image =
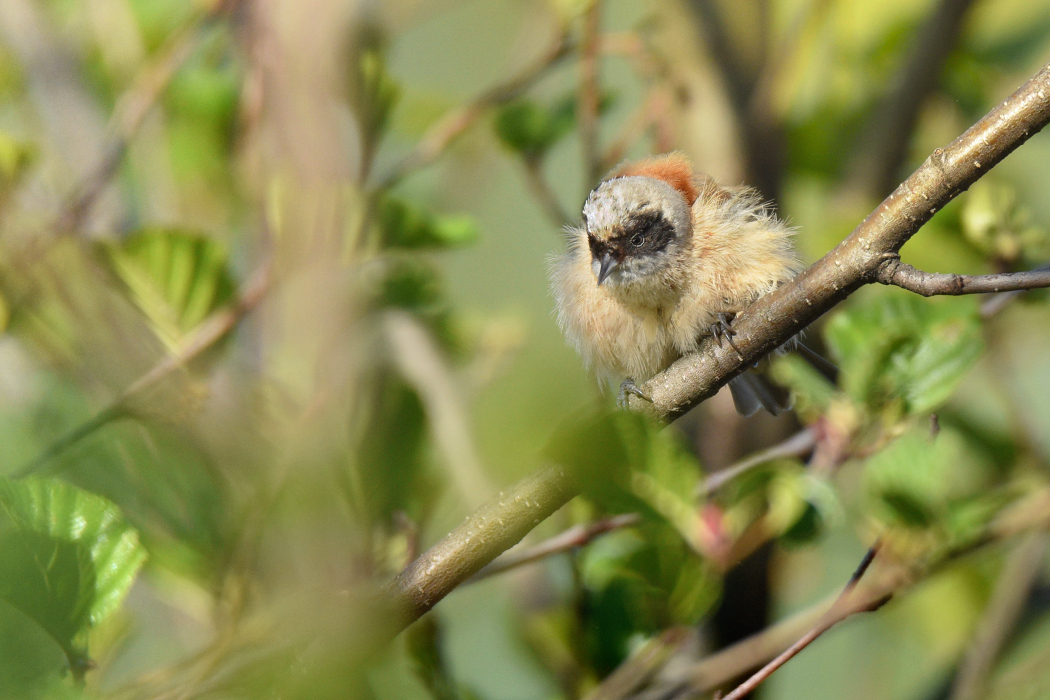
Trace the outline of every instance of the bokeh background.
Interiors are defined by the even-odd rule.
[[[776,0],[631,2],[627,0],[0,0],[0,622],[0,697],[478,698],[697,697],[689,665],[835,593],[880,534],[885,564],[914,572],[914,584],[883,608],[837,626],[767,682],[761,698],[1050,698],[1050,582],[1045,567],[1050,454],[1050,310],[1045,293],[923,300],[898,289],[863,289],[806,336],[843,369],[836,386],[794,357],[778,360],[771,372],[797,394],[794,414],[740,419],[723,392],[665,431],[628,421],[618,435],[641,452],[538,527],[525,546],[574,526],[634,512],[640,517],[569,551],[463,586],[392,643],[376,645],[387,622],[375,590],[490,496],[549,461],[552,440],[587,440],[578,416],[611,403],[559,335],[546,270],[596,179],[622,159],[677,149],[723,183],[753,185],[797,231],[797,248],[808,263],[824,255],[935,148],[949,142],[1050,60],[1050,0]],[[929,271],[969,273],[1030,269],[1050,262],[1050,136],[1037,135],[926,225],[903,252],[904,260]],[[793,436],[805,446],[696,497],[709,475]],[[627,689],[598,684],[657,642],[665,652],[645,681]],[[1024,523],[998,538],[1002,519]]]

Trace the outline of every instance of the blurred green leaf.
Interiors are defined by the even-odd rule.
[[[18,481],[3,479],[0,486],[0,596],[40,625],[62,649],[75,673],[82,671],[87,659],[83,635],[90,626],[96,625],[117,608],[129,589],[146,555],[134,530],[126,524],[116,506],[106,500],[56,479],[33,479]]]
[[[972,299],[943,299],[931,300],[883,289],[883,293],[851,306],[834,316],[825,327],[827,341],[842,371],[840,385],[853,400],[876,410],[899,401],[904,410],[911,413],[920,413],[931,410],[945,401],[977,360],[984,348],[976,304]]]
[[[787,354],[775,358],[771,367],[772,377],[777,383],[791,390],[795,403],[795,411],[809,419],[826,413],[831,404],[832,399],[837,395],[836,387],[807,361],[795,354]]]
[[[960,222],[964,237],[984,255],[1006,264],[1012,264],[1024,259],[1043,262],[1050,256],[1050,236],[1047,231],[1033,223],[1030,212],[1019,204],[1016,191],[1008,185],[986,178],[973,185],[964,199]]]
[[[0,201],[19,181],[28,168],[36,158],[36,148],[30,144],[17,140],[5,132],[0,131]]]
[[[586,592],[587,624],[583,631],[593,666],[603,675],[616,667],[627,656],[629,643],[639,635],[648,636],[669,626],[693,624],[716,603],[720,588],[720,577],[684,543],[679,533],[662,523],[652,522],[633,530],[621,530],[599,539],[589,545],[579,557],[580,578]]]
[[[975,468],[966,438],[953,429],[942,428],[936,439],[932,438],[927,428],[919,424],[869,459],[865,467],[865,480],[869,493],[875,501],[875,513],[881,513],[890,523],[920,529],[935,527],[942,533],[955,537],[964,537],[979,527],[986,512],[980,502],[981,498],[990,498],[989,503],[1003,504],[1004,494],[986,494],[984,472]]]
[[[601,411],[587,415],[559,430],[548,445],[547,454],[557,463],[575,470],[582,480],[585,495],[611,512],[640,512],[649,517],[664,520],[677,530],[687,543],[695,547],[700,533],[699,516],[694,495],[701,475],[699,464],[676,434],[639,415],[621,411]]]
[[[574,95],[568,95],[549,107],[544,106],[527,99],[518,100],[502,107],[496,114],[495,127],[497,135],[502,143],[510,149],[529,157],[540,156],[571,131],[575,124],[576,116],[576,103]]]
[[[226,252],[223,246],[215,240],[202,235],[183,231],[153,228],[140,231],[117,244],[104,244],[105,256],[113,271],[129,290],[134,301],[150,321],[158,334],[171,348],[177,347],[184,336],[195,328],[213,311],[231,299],[235,289],[233,278],[228,268]]]
[[[401,88],[388,71],[384,56],[378,48],[370,48],[361,54],[359,60],[359,75],[351,83],[351,94],[362,129],[374,141],[386,131],[391,115],[401,96]]]
[[[391,197],[384,197],[379,206],[379,222],[385,246],[389,248],[406,248],[410,249],[458,247],[472,243],[477,240],[479,233],[473,219],[467,216],[444,216],[434,215],[404,201]]]

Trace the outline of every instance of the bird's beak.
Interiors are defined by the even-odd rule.
[[[615,261],[610,253],[606,252],[601,259],[597,280],[598,285],[601,286],[608,277],[615,269],[618,265],[617,261]]]

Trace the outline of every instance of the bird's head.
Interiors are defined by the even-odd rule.
[[[687,240],[691,230],[690,206],[681,192],[663,179],[639,175],[617,177],[604,181],[590,194],[583,208],[583,229],[589,246],[593,269],[598,284],[631,285],[665,269],[674,259],[683,242]]]

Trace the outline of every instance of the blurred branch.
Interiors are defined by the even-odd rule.
[[[1050,287],[1050,270],[1040,269],[1023,272],[994,274],[975,276],[924,272],[900,261],[899,256],[895,255],[888,258],[878,272],[878,283],[896,286],[924,296],[949,295],[961,295],[1026,290]]]
[[[236,301],[225,308],[217,311],[206,319],[185,338],[179,348],[133,382],[104,408],[91,418],[52,444],[34,460],[12,474],[15,479],[42,472],[60,454],[111,421],[125,415],[130,401],[165,378],[183,367],[228,334],[248,314],[256,307],[270,287],[270,269],[268,264],[263,264],[244,284]]]
[[[537,156],[526,155],[523,159],[523,163],[527,182],[537,202],[550,221],[560,228],[572,225],[573,222],[561,206],[556,193],[551,187],[542,170],[542,160]]]
[[[475,575],[467,582],[473,582],[561,553],[584,546],[599,536],[615,530],[636,525],[641,522],[640,515],[631,513],[608,517],[586,525],[577,525],[534,546],[519,552],[510,552],[489,564]]]
[[[1027,599],[1041,572],[1048,543],[1047,532],[1037,532],[1029,535],[1010,552],[995,585],[989,604],[977,627],[975,634],[960,664],[950,700],[977,700],[985,695],[988,678],[1003,648],[1017,624]]]
[[[493,490],[474,445],[470,431],[468,414],[452,371],[428,332],[417,319],[406,313],[392,311],[385,313],[384,324],[395,362],[404,378],[416,389],[425,406],[433,437],[443,456],[450,474],[467,506],[472,509],[480,505]]]
[[[590,6],[584,14],[581,51],[579,65],[580,75],[578,105],[578,123],[582,148],[587,189],[591,188],[601,176],[602,159],[599,148],[598,117],[600,97],[598,52],[601,44],[600,25],[602,0],[591,0]]]
[[[400,160],[391,171],[376,183],[376,189],[388,189],[412,172],[428,165],[438,158],[442,152],[490,109],[515,99],[528,89],[572,50],[572,44],[567,34],[562,32],[539,59],[512,78],[480,94],[467,104],[451,111],[429,128],[415,148]]]
[[[660,668],[669,660],[683,643],[689,639],[689,630],[681,628],[671,628],[645,643],[585,697],[585,700],[624,700],[633,697],[632,693],[641,686]]]
[[[813,450],[816,442],[812,429],[806,428],[778,444],[756,453],[732,465],[711,474],[700,483],[697,488],[697,495],[703,497],[711,494],[733,479],[755,467],[774,460],[802,456]]]
[[[201,43],[213,23],[233,11],[240,0],[225,0],[214,4],[213,8],[171,39],[137,75],[131,87],[118,98],[108,129],[110,136],[98,163],[69,198],[56,220],[54,232],[59,235],[71,234],[80,227],[96,200],[119,168],[131,140],[176,74]]]
[[[869,596],[853,599],[853,593],[859,582],[874,560],[880,546],[877,541],[868,551],[860,564],[836,600],[815,627],[726,696],[723,700],[740,700],[756,688],[777,670],[833,626],[858,613],[876,610],[889,600],[891,593],[874,599]]]
[[[906,159],[911,140],[923,103],[936,88],[946,61],[959,39],[966,15],[975,0],[941,0],[926,22],[916,29],[911,49],[896,79],[896,85],[881,101],[881,108],[874,113],[861,142],[860,156],[854,163],[852,180],[861,190],[881,196],[892,188]]]
[[[653,403],[635,401],[634,407],[660,420],[672,421],[715,393],[721,386],[785,342],[860,287],[878,281],[878,272],[889,255],[895,255],[931,216],[1050,121],[1050,65],[1045,66],[1021,88],[944,149],[938,149],[896,191],[881,203],[843,242],[807,270],[736,315],[733,323],[735,348],[720,348],[712,338],[704,342],[697,353],[681,358],[641,387]],[[410,565],[388,588],[406,614],[405,624],[429,610],[443,597],[523,537],[535,525],[573,497],[577,491],[569,472],[560,467],[549,467],[510,488],[509,492],[490,502]]]

